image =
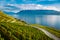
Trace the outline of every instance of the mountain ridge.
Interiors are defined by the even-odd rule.
[[[27,13],[33,13],[43,15],[60,15],[60,12],[52,10],[23,10],[19,12],[18,13],[24,12]]]

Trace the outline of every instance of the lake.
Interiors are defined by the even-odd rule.
[[[9,14],[10,15],[14,17],[22,20],[28,23],[29,24],[38,24],[46,26],[53,27],[57,29],[60,29],[60,15],[38,15],[28,14],[22,13],[24,14],[20,13],[22,14],[18,13],[20,14],[11,14],[13,15]]]

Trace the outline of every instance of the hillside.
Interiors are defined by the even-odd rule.
[[[36,24],[31,25],[34,26],[36,26],[40,28],[42,28],[48,31],[53,34],[59,38],[60,38],[60,30],[58,30],[53,27],[49,27]]]
[[[23,15],[27,14],[25,15],[29,14],[32,15],[30,14],[35,15],[60,15],[60,12],[59,11],[49,10],[23,10],[19,12],[18,11],[18,15],[20,12],[21,14],[24,13],[26,13]]]
[[[22,21],[7,15],[8,14],[4,14],[4,13],[0,11],[0,40],[54,40],[52,39],[47,36],[41,31],[32,27],[28,25],[27,24],[26,22]]]

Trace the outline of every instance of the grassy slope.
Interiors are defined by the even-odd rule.
[[[1,11],[0,14],[0,40],[54,40],[52,39],[47,36],[41,31],[37,29],[31,27],[27,25],[26,24],[25,22],[20,20],[20,21],[7,15],[2,13]]]
[[[50,32],[60,38],[60,30],[57,30],[51,27],[44,26],[35,24],[31,25],[34,26],[36,26],[44,29]]]

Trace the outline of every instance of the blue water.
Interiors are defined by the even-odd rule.
[[[14,17],[22,20],[27,22],[29,24],[38,24],[46,26],[53,27],[57,29],[60,29],[60,15],[38,15],[28,14],[22,13],[24,14],[11,14],[13,15],[9,14],[10,15]]]

